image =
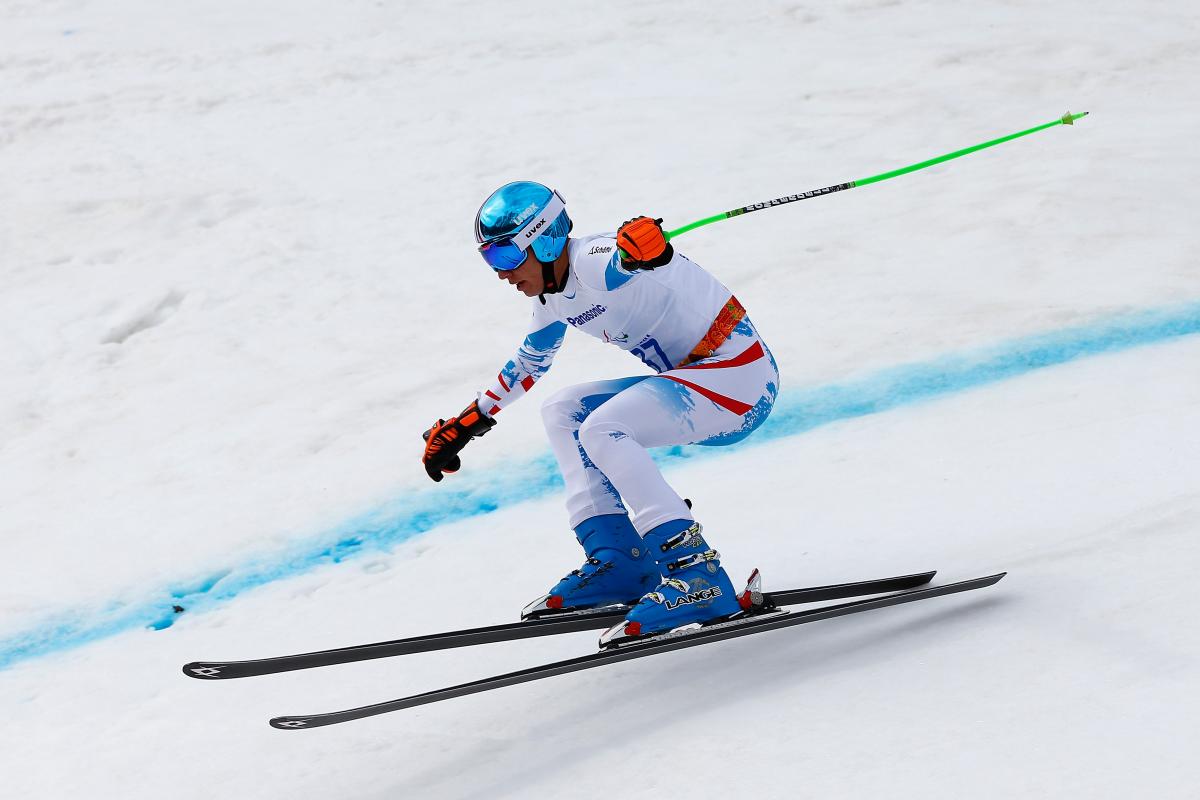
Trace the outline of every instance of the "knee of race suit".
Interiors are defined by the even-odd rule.
[[[628,439],[636,444],[636,440],[627,429],[615,421],[593,416],[587,418],[578,428],[578,441],[593,462],[603,470],[609,452],[620,442]]]
[[[541,404],[541,414],[544,426],[548,433],[552,434],[557,431],[573,431],[579,428],[584,416],[578,399],[571,391],[571,386],[553,393]]]
[[[567,431],[574,435],[589,418],[589,416],[620,392],[644,380],[647,376],[637,376],[633,378],[621,379],[565,387],[554,393],[542,403],[541,412],[544,426],[550,435],[560,432]]]

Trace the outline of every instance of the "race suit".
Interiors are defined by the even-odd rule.
[[[567,277],[563,291],[533,299],[533,317],[527,337],[491,387],[478,393],[479,407],[491,417],[528,391],[549,370],[569,325],[635,355],[656,374],[578,384],[549,396],[542,408],[545,427],[565,483],[571,527],[599,514],[629,513],[641,535],[666,521],[691,518],[690,510],[659,472],[646,448],[688,444],[727,445],[744,439],[768,417],[779,388],[778,366],[739,302],[721,282],[677,251],[670,262],[653,270],[624,270],[620,264],[614,233],[569,240]]]

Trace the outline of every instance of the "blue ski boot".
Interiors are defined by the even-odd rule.
[[[565,612],[633,605],[660,580],[657,567],[627,515],[623,514],[606,514],[587,519],[575,528],[575,534],[587,557],[585,564],[565,576],[546,595],[530,604],[522,612],[522,620]]]
[[[627,615],[624,621],[612,627],[601,636],[601,646],[612,646],[634,638],[660,633],[691,624],[713,622],[741,612],[742,606],[727,573],[720,565],[718,552],[709,548],[702,535],[701,525],[685,518],[661,524],[647,533],[643,540],[665,577],[655,590],[645,595]]]

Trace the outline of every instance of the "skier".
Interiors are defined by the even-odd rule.
[[[540,183],[522,181],[503,185],[487,198],[476,215],[475,233],[481,255],[499,278],[534,300],[528,336],[489,386],[456,417],[438,421],[426,433],[423,463],[434,482],[459,469],[461,449],[495,425],[498,412],[530,390],[549,369],[569,325],[635,355],[656,374],[585,383],[563,389],[547,399],[541,409],[545,428],[564,480],[570,524],[588,559],[521,612],[524,618],[631,605],[624,622],[603,634],[602,643],[618,642],[736,615],[742,606],[717,553],[706,542],[688,504],[666,483],[646,448],[686,444],[727,445],[744,439],[767,418],[778,392],[778,367],[740,303],[722,283],[667,243],[659,220],[643,216],[625,222],[617,232],[570,239],[572,224],[561,195]]]

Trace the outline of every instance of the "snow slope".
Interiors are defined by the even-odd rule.
[[[680,789],[645,752],[701,770],[712,791],[795,795],[1189,797],[1199,775],[1192,758],[1198,637],[1184,581],[1200,556],[1200,384],[1195,233],[1200,15],[1187,3],[1066,3],[612,4],[585,10],[569,4],[181,3],[17,2],[0,5],[0,665],[0,772],[11,796],[461,797],[644,796]],[[480,198],[502,181],[529,176],[560,188],[582,233],[649,211],[678,224],[753,201],[859,178],[1052,119],[1070,108],[1088,119],[893,181],[708,227],[678,245],[736,289],[782,364],[785,408],[820,418],[819,400],[838,407],[816,428],[799,419],[735,452],[670,460],[671,479],[688,494],[735,574],[760,565],[772,586],[814,584],[937,568],[945,580],[1009,569],[995,589],[525,686],[315,733],[271,731],[266,717],[368,703],[589,650],[591,634],[215,685],[186,680],[177,668],[192,658],[253,657],[505,620],[578,559],[543,459],[535,398],[506,411],[503,424],[470,451],[461,481],[432,488],[416,462],[420,429],[461,407],[521,337],[527,303],[491,280],[471,249],[469,223]],[[571,336],[540,396],[568,383],[642,369],[625,355]],[[517,463],[524,500],[487,512],[477,490]],[[1081,340],[1051,367],[1025,359],[1006,371],[987,355]],[[400,529],[426,504],[454,522]],[[962,364],[984,364],[984,381],[938,380]]]

